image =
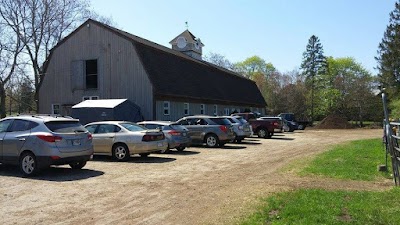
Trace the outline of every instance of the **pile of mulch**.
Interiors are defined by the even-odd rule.
[[[347,118],[345,116],[334,114],[330,114],[332,115],[329,115],[320,122],[321,123],[314,127],[318,129],[348,129],[353,128],[353,126],[352,124],[348,122]]]

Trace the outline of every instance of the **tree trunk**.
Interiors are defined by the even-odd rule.
[[[6,102],[5,104],[6,98],[4,84],[2,83],[0,83],[0,118],[2,118],[6,117]]]

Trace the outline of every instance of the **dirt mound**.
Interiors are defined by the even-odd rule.
[[[322,120],[320,124],[316,126],[316,128],[321,129],[349,129],[354,127],[348,122],[348,121],[346,117],[340,115],[332,114],[330,115],[329,115],[325,118]]]

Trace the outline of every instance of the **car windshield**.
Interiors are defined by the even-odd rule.
[[[222,125],[231,125],[231,123],[228,119],[224,118],[210,118],[210,120],[211,120],[217,124]]]
[[[130,131],[142,131],[147,129],[143,127],[133,123],[120,123],[121,127],[122,126],[126,129]]]
[[[177,124],[171,124],[169,127],[173,128],[171,129],[180,130],[187,130],[184,126]]]
[[[242,124],[248,123],[247,122],[243,117],[239,117],[235,119],[239,120]]]
[[[79,122],[75,121],[51,121],[45,123],[46,127],[52,131],[52,132],[61,133],[68,133],[81,132],[85,132],[87,131]]]

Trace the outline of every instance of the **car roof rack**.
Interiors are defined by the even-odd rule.
[[[65,116],[58,114],[17,114],[17,116],[29,116],[37,118],[46,117],[44,116],[48,117],[61,118],[65,118],[74,119],[73,117],[69,116]]]

